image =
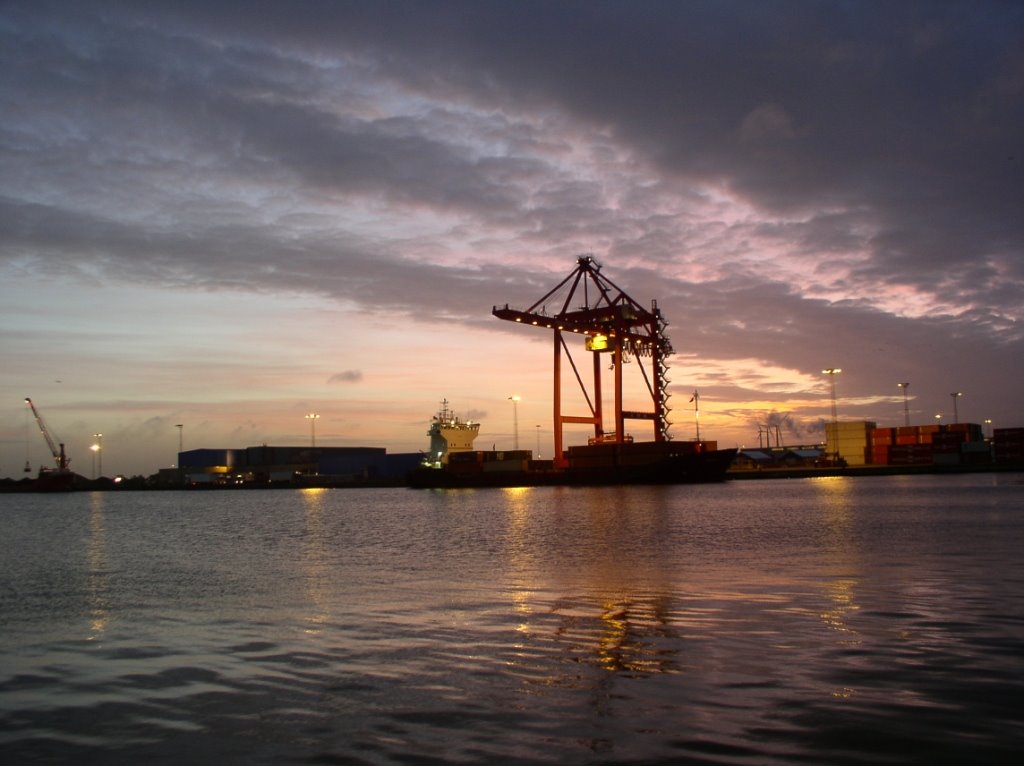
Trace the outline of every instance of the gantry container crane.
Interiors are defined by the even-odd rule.
[[[565,424],[592,424],[594,428],[592,443],[606,442],[621,443],[631,440],[626,433],[625,420],[653,420],[655,442],[669,441],[667,358],[674,350],[664,332],[667,325],[655,300],[648,311],[600,273],[601,267],[591,255],[578,256],[576,269],[552,290],[525,310],[494,306],[492,312],[498,318],[552,330],[554,338],[553,408],[555,461],[560,465],[565,465],[563,449]],[[652,411],[623,410],[623,366],[631,356],[636,360],[651,398]],[[569,362],[590,412],[584,415],[565,415],[562,410],[562,360],[563,352]],[[585,335],[584,349],[592,353],[593,379],[591,397],[565,341],[566,332]],[[610,355],[614,384],[614,410],[611,429],[607,429],[602,402],[602,355]],[[650,360],[651,370],[649,374],[643,363],[644,358]],[[548,304],[555,304],[554,314],[548,312]]]
[[[65,453],[65,447],[64,443],[57,443],[51,433],[42,417],[29,397],[25,397],[25,403],[30,409],[41,432],[47,444],[56,465],[56,470],[63,473],[68,471],[70,460]]]

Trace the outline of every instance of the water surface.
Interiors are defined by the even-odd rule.
[[[1024,476],[982,475],[732,482],[712,486],[423,491],[401,489],[0,495],[0,761],[60,763],[611,763],[822,764],[1015,763],[1024,745]]]

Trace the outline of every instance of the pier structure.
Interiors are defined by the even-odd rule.
[[[567,463],[564,452],[564,428],[566,424],[588,424],[593,426],[592,443],[620,443],[632,441],[626,430],[626,420],[652,421],[655,442],[669,441],[669,437],[667,358],[674,351],[665,332],[667,324],[654,300],[649,310],[639,304],[600,272],[601,267],[590,254],[577,257],[577,267],[554,288],[525,310],[494,306],[492,313],[498,318],[550,330],[553,334],[553,408],[555,464],[564,467]],[[650,397],[651,410],[625,410],[623,400],[623,365],[634,360]],[[577,383],[587,407],[585,413],[569,414],[563,409],[563,356]],[[592,355],[592,373],[589,389],[565,339],[573,334],[584,336],[584,349]],[[602,373],[606,363],[613,374],[613,413],[606,414],[602,401]]]

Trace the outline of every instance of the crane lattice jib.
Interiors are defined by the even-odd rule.
[[[561,416],[560,411],[560,361],[562,350],[569,352],[562,339],[562,333],[578,333],[593,337],[603,334],[608,342],[607,351],[611,352],[615,374],[615,392],[616,402],[614,439],[620,442],[624,436],[623,419],[654,420],[656,441],[669,439],[667,357],[674,351],[664,331],[667,325],[655,301],[650,309],[641,306],[613,282],[600,273],[600,267],[591,255],[578,256],[576,269],[539,300],[524,310],[495,306],[492,313],[502,319],[552,330],[555,336],[555,414],[556,454],[560,454],[559,443],[563,422],[595,424],[595,438],[604,438],[602,414],[600,410],[600,376],[596,354],[594,365],[595,398],[589,416]],[[622,362],[629,355],[653,360],[653,381],[644,371],[644,378],[652,398],[654,412],[635,412],[621,409]],[[573,363],[573,369],[582,388],[582,381]],[[593,400],[583,390],[588,403]]]
[[[25,402],[31,410],[38,427],[48,446],[57,468],[63,470],[67,468],[67,459],[64,452],[62,443],[59,447],[52,435],[40,413],[38,411],[30,398],[26,397]]]

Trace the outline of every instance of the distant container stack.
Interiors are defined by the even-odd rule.
[[[869,441],[869,435],[876,425],[873,421],[852,421],[831,423],[826,424],[826,452],[830,455],[837,455],[850,466],[862,466],[870,462]]]
[[[995,464],[1014,465],[1024,465],[1024,428],[1007,428],[995,429],[993,435],[993,456]]]
[[[933,424],[915,426],[881,427],[870,421],[850,421],[826,425],[826,454],[836,456],[848,466],[949,467],[1012,466],[1024,466],[1024,428],[995,429],[991,439],[986,439],[981,425],[973,423]]]

